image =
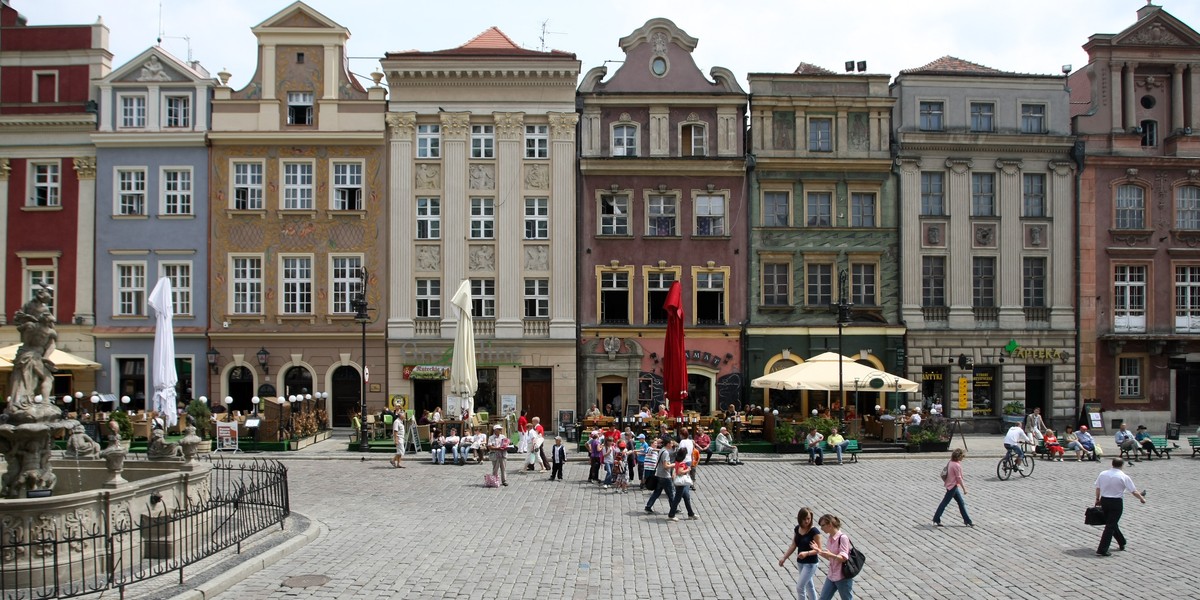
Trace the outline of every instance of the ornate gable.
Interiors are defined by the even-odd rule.
[[[111,73],[103,81],[107,83],[139,83],[180,82],[189,83],[209,80],[208,74],[200,66],[194,69],[156,45],[146,50]]]
[[[255,30],[269,28],[308,28],[331,29],[342,29],[342,27],[322,14],[300,1],[297,1],[277,13],[253,28]]]
[[[1135,24],[1113,37],[1112,45],[1117,46],[1200,46],[1200,34],[1178,19],[1156,6],[1149,6],[1138,12],[1140,17]]]

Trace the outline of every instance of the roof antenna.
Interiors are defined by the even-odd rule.
[[[187,45],[187,63],[191,66],[193,62],[192,53],[189,36],[165,36],[164,33],[162,21],[162,0],[159,0],[159,27],[158,36],[156,41],[156,45],[161,46],[163,39],[181,39],[185,41]]]
[[[540,38],[539,36],[540,43],[539,52],[547,52],[546,39],[546,35],[563,35],[566,33],[560,32],[555,32],[546,30],[550,19],[542,20],[540,27]]]

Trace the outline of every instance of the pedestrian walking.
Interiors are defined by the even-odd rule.
[[[655,437],[645,449],[643,453],[643,461],[642,469],[643,475],[642,484],[644,489],[652,491],[657,489],[656,467],[661,449],[661,440]]]
[[[674,497],[671,502],[668,517],[669,522],[678,521],[678,505],[682,501],[685,505],[689,520],[699,520],[698,516],[693,509],[690,492],[694,483],[690,475],[692,465],[687,460],[692,450],[688,448],[680,447],[675,452],[672,483],[674,487]]]
[[[1121,458],[1114,458],[1111,463],[1113,467],[1100,473],[1095,482],[1095,503],[1103,509],[1105,517],[1105,525],[1096,554],[1102,556],[1110,556],[1109,548],[1113,539],[1117,541],[1119,551],[1125,551],[1127,541],[1119,527],[1119,521],[1123,512],[1123,495],[1128,492],[1144,504],[1146,502],[1144,493],[1137,490],[1132,480],[1122,469],[1124,462]]]
[[[952,499],[957,503],[964,524],[969,527],[973,527],[973,523],[969,517],[964,497],[967,492],[962,475],[962,460],[965,456],[965,450],[956,448],[952,453],[950,459],[942,471],[942,477],[945,489],[945,494],[934,515],[933,521],[937,527],[942,527],[941,518],[944,511]]]
[[[393,422],[393,438],[395,446],[395,451],[391,463],[394,467],[401,468],[405,468],[402,462],[405,452],[405,434],[406,430],[402,419],[395,419]]]
[[[507,486],[506,475],[506,460],[507,450],[510,444],[508,437],[504,435],[502,426],[497,424],[493,426],[493,435],[488,438],[487,443],[487,449],[491,454],[491,458],[493,470],[492,477],[499,476],[503,486]]]
[[[828,560],[828,574],[819,596],[820,600],[831,600],[835,591],[839,594],[840,600],[853,600],[853,579],[848,579],[843,576],[842,569],[843,563],[848,560],[851,543],[849,537],[841,531],[841,522],[839,518],[829,514],[820,517],[818,522],[821,530],[828,538],[828,543],[825,548],[821,548],[815,543],[811,549],[817,550],[817,555]]]
[[[785,554],[779,561],[779,566],[784,566],[789,557],[796,551],[799,571],[796,587],[797,600],[817,600],[817,593],[813,579],[817,567],[821,532],[814,524],[814,515],[811,509],[804,507],[799,510],[797,517],[797,524],[794,530],[793,539]]]
[[[565,446],[562,445],[562,436],[555,436],[555,445],[551,448],[552,464],[552,468],[550,477],[551,481],[557,478],[560,482],[563,478],[563,467],[565,463]]]
[[[656,461],[654,481],[656,485],[644,509],[646,513],[653,514],[653,507],[659,496],[665,492],[668,502],[673,502],[675,493],[672,478],[674,463],[671,456],[676,448],[676,443],[671,437],[664,437],[663,442],[663,449],[659,450]]]
[[[599,431],[593,430],[590,434],[587,446],[590,464],[588,482],[595,482],[599,483],[599,471],[601,466],[602,452],[602,443],[599,438]]]

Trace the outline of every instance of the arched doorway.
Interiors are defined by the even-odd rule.
[[[362,387],[362,382],[358,370],[350,366],[340,366],[333,371],[330,391],[333,426],[345,427],[352,425],[352,417],[360,414],[360,403]]]
[[[313,377],[311,372],[308,368],[301,366],[293,366],[286,371],[284,377],[284,388],[281,395],[285,396],[311,394],[313,389]]]
[[[710,415],[712,411],[713,391],[714,387],[712,378],[702,373],[689,372],[688,377],[688,398],[683,402],[685,411],[695,411],[702,415]]]
[[[239,410],[246,414],[254,409],[250,399],[254,396],[254,375],[247,366],[236,366],[229,370],[227,378],[227,394],[234,401],[228,406],[229,411]]]

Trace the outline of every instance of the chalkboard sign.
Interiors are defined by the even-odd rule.
[[[716,383],[718,400],[716,410],[723,410],[731,404],[739,408],[742,406],[741,397],[743,386],[742,374],[738,373],[731,373],[719,378]]]

